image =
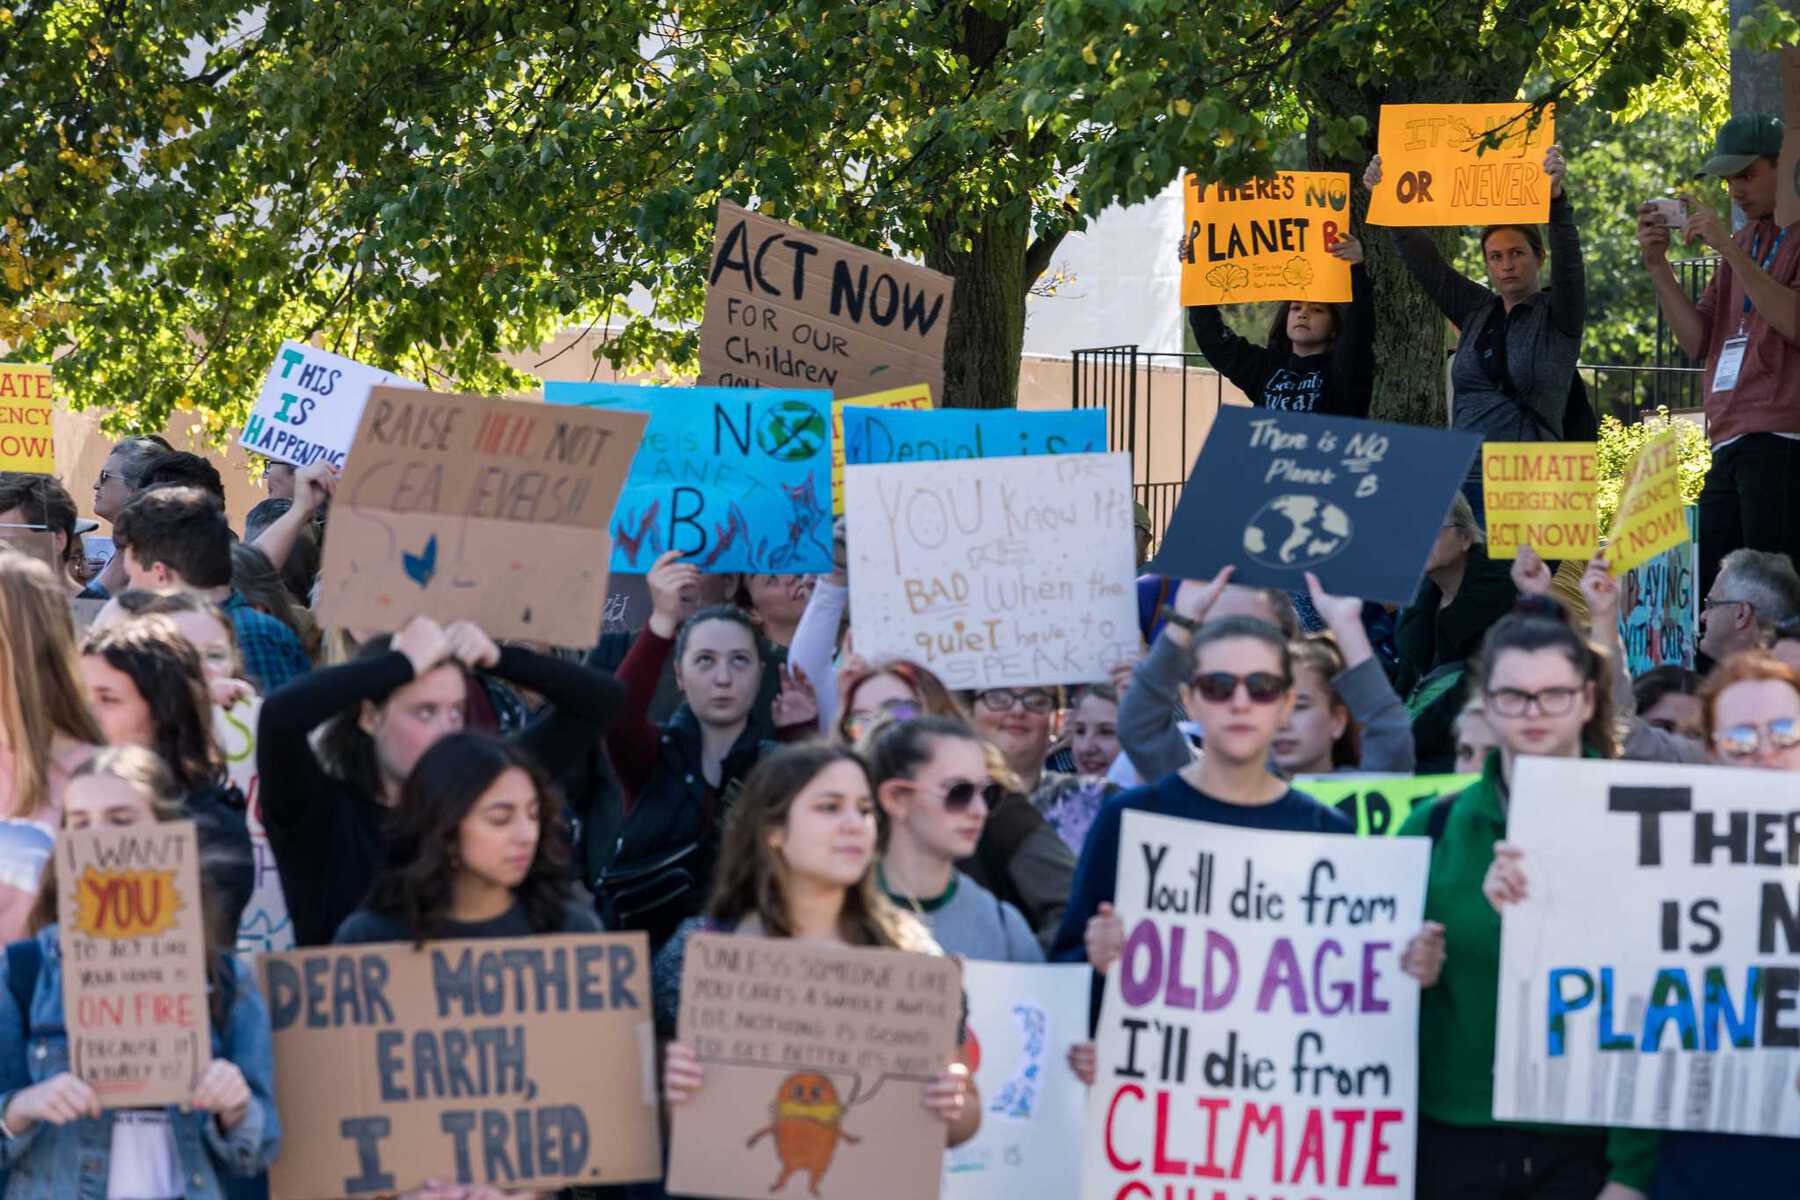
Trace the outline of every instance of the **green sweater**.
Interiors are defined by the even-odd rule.
[[[1481,779],[1460,793],[1414,809],[1399,834],[1427,836],[1433,809],[1453,802],[1441,838],[1433,844],[1424,917],[1445,926],[1446,960],[1438,983],[1421,992],[1419,1031],[1419,1107],[1424,1116],[1453,1125],[1493,1125],[1493,1088],[1501,919],[1484,895],[1481,886],[1506,827],[1499,751],[1489,753]],[[1609,1179],[1647,1192],[1656,1163],[1657,1134],[1645,1130],[1608,1129]],[[1598,1131],[1567,1125],[1521,1125],[1516,1128],[1573,1135]]]

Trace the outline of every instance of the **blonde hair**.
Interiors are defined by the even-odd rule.
[[[1485,545],[1485,530],[1475,517],[1469,499],[1459,491],[1454,498],[1445,518],[1444,526],[1467,534],[1472,545]]]
[[[49,767],[53,742],[57,734],[98,746],[105,740],[88,708],[78,672],[75,630],[66,589],[46,565],[11,551],[0,551],[0,740],[12,753],[11,803],[0,817],[35,818],[51,806]]]

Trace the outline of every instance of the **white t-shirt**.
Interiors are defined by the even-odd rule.
[[[181,1175],[181,1166],[170,1119],[166,1109],[125,1109],[114,1111],[107,1192],[107,1200],[181,1200],[186,1194]]]

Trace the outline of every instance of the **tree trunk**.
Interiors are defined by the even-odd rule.
[[[1028,290],[1043,269],[1030,270],[1029,213],[1014,217],[1010,208],[987,212],[965,249],[952,221],[932,221],[931,242],[924,255],[925,265],[954,277],[955,287],[945,346],[945,395],[936,399],[939,406],[958,408],[1001,408],[1016,407]]]

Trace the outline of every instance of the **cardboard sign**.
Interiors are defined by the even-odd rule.
[[[947,409],[925,413],[915,412],[851,410],[844,422],[846,462],[852,465],[960,460],[1076,453],[1105,453],[1108,448],[1104,408],[1049,411]]]
[[[1322,1200],[1408,1200],[1413,1194],[1416,1124],[1418,984],[1399,968],[1404,945],[1421,927],[1430,845],[1423,838],[1352,840],[1324,835],[1256,831],[1129,811],[1123,815],[1115,905],[1128,933],[1122,955],[1107,974],[1098,1035],[1098,1071],[1087,1113],[1082,1196],[1087,1200],[1188,1194],[1234,1197],[1302,1196]]]
[[[63,958],[62,975],[70,1070],[93,1088],[105,1108],[129,1108],[188,1103],[199,1075],[210,1062],[211,1041],[196,828],[191,820],[132,826],[63,831],[55,846],[59,932]]]
[[[1591,559],[1600,546],[1595,501],[1597,478],[1595,442],[1519,443],[1486,442],[1481,451],[1488,557],[1496,559],[1516,559],[1519,547],[1528,545],[1548,560]]]
[[[442,622],[472,619],[495,639],[533,639],[566,646],[591,647],[600,631],[611,545],[606,529],[647,419],[630,411],[554,408],[532,402],[381,387],[372,392],[335,499],[322,568],[321,623],[372,632],[397,630],[415,615],[427,614]]]
[[[834,516],[843,513],[843,474],[845,463],[845,443],[843,412],[847,405],[862,408],[927,411],[933,407],[929,385],[921,384],[834,401],[832,407],[832,509]]]
[[[284,341],[239,440],[246,449],[275,460],[301,466],[323,459],[342,469],[373,387],[420,388],[414,381],[299,342]]]
[[[1777,200],[1775,220],[1783,229],[1800,219],[1800,47],[1781,50],[1780,66],[1783,94],[1783,140],[1777,167]]]
[[[1483,104],[1383,104],[1379,113],[1378,152],[1382,159],[1383,181],[1372,193],[1367,222],[1387,226],[1455,226],[1512,223],[1539,224],[1549,219],[1550,181],[1542,170],[1545,153],[1554,142],[1554,106],[1533,119],[1528,103],[1511,102]],[[1484,146],[1489,133],[1496,133],[1499,143],[1494,149]]]
[[[1236,564],[1233,583],[1304,591],[1306,571],[1316,572],[1328,593],[1404,605],[1413,599],[1433,542],[1480,442],[1476,434],[1260,408],[1224,406],[1219,411],[1148,572],[1170,578],[1210,579],[1226,564]]]
[[[648,945],[641,932],[430,942],[425,945],[344,946],[265,955],[258,961],[274,1034],[276,1098],[283,1125],[283,1152],[269,1174],[277,1200],[315,1200],[406,1192],[431,1179],[528,1193],[652,1179],[661,1173]]]
[[[1608,564],[1615,577],[1682,543],[1688,536],[1681,489],[1679,441],[1675,430],[1668,430],[1647,441],[1627,468],[1606,550]]]
[[[962,1010],[959,964],[952,958],[888,950],[835,948],[786,939],[700,934],[686,941],[677,1036],[694,1050],[707,1073],[700,1094],[673,1110],[667,1190],[671,1195],[763,1200],[769,1197],[852,1196],[877,1200],[912,1200],[936,1192],[946,1137],[945,1125],[922,1105],[922,1088],[953,1062]]]
[[[213,733],[226,764],[228,779],[247,799],[246,817],[253,860],[253,888],[237,929],[237,953],[248,962],[260,954],[283,952],[295,948],[296,938],[279,877],[277,863],[261,816],[256,741],[262,699],[254,696],[227,709],[213,708]]]
[[[1800,1037],[1800,823],[1791,775],[1780,771],[1521,757],[1516,764],[1506,839],[1522,848],[1529,896],[1503,911],[1494,1074],[1494,1119],[1800,1137],[1800,1093],[1795,1083]]]
[[[1280,172],[1271,178],[1251,181],[1239,186],[1203,182],[1197,175],[1186,175],[1180,300],[1185,306],[1289,300],[1335,303],[1352,301],[1350,264],[1330,253],[1349,226],[1349,174],[1338,172]]]
[[[1697,586],[1697,506],[1689,505],[1684,508],[1689,539],[1628,571],[1620,579],[1620,636],[1626,652],[1628,672],[1634,677],[1658,666],[1673,665],[1693,668],[1697,651],[1699,596]]]
[[[544,388],[548,403],[649,413],[649,425],[619,501],[612,526],[613,569],[644,574],[665,549],[680,549],[704,572],[825,573],[832,569],[829,483],[831,474],[830,393],[816,390],[750,390],[720,387],[662,387],[549,381]]]
[[[1321,802],[1334,807],[1352,822],[1358,836],[1390,836],[1396,834],[1415,809],[1439,797],[1459,792],[1480,779],[1476,773],[1417,776],[1393,775],[1359,775],[1351,773],[1322,776],[1299,776],[1293,782],[1295,788]]]
[[[55,472],[52,375],[50,366],[0,363],[0,470],[50,474]]]
[[[1032,965],[969,961],[962,968],[969,1013],[964,1051],[982,1102],[982,1123],[976,1137],[945,1154],[940,1200],[1004,1200],[1061,1195],[1079,1175],[1086,1090],[1066,1061],[1070,1045],[1087,1040],[1091,971],[1085,964]]]
[[[923,382],[938,397],[944,396],[943,357],[954,292],[952,277],[772,219],[721,199],[710,265],[699,351],[701,385],[759,388],[819,387],[847,397]]]
[[[871,660],[908,659],[927,667],[955,689],[1105,681],[1115,665],[1134,656],[1139,648],[1129,455],[1072,454],[1040,458],[988,458],[977,472],[958,462],[849,466],[846,473],[851,608],[858,652]]]

